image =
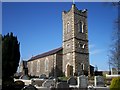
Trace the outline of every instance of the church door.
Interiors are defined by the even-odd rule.
[[[73,76],[73,66],[72,66],[68,64],[67,67],[67,77]]]

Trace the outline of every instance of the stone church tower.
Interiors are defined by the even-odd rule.
[[[78,10],[76,6],[74,5],[76,4],[72,4],[72,8],[68,11],[67,12],[65,11],[62,12],[63,28],[63,71],[67,77],[74,75],[83,75],[81,74],[88,75],[89,73],[90,68],[89,61],[89,57],[88,40],[88,36],[87,19],[87,12],[86,8],[85,10]]]

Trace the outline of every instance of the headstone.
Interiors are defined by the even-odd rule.
[[[31,84],[34,85],[38,86],[42,86],[42,83],[46,80],[36,79],[31,79]]]
[[[55,86],[55,80],[48,80],[50,79],[47,80],[41,84],[43,85],[41,86],[49,88],[52,86]]]
[[[82,75],[77,77],[78,86],[79,88],[83,88],[83,89],[88,87],[88,78],[86,76]]]
[[[29,80],[29,77],[26,75],[22,75],[20,78],[20,79]]]
[[[101,86],[99,87],[104,87],[105,86],[105,82],[103,76],[95,76],[94,78],[95,82],[94,80],[94,85],[98,87]]]
[[[65,88],[68,89],[69,88],[69,84],[66,82],[61,82],[57,83],[56,87],[57,89],[61,88]]]
[[[27,85],[29,86],[26,86],[20,90],[38,90],[35,86],[31,85]]]
[[[111,74],[114,75],[118,74],[117,70],[115,69],[117,68],[112,68],[111,70]]]
[[[75,77],[71,76],[73,77],[70,77],[67,81],[68,84],[71,85],[77,85],[77,81]]]
[[[41,74],[39,78],[42,79],[46,79],[47,78],[45,74]]]

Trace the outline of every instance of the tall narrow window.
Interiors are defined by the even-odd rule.
[[[49,67],[49,61],[47,57],[45,60],[45,71],[48,71]]]
[[[81,69],[84,70],[84,65],[85,64],[81,63]]]
[[[38,59],[37,64],[37,72],[41,71],[40,70],[40,61]]]
[[[71,31],[70,26],[70,22],[67,22],[67,33],[69,33]]]
[[[83,33],[83,23],[81,21],[79,24],[79,32],[82,33]]]
[[[31,62],[31,73],[33,73],[33,62]]]

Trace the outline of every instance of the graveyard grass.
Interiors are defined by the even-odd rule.
[[[58,77],[59,80],[63,81],[67,81],[68,77],[62,76],[64,77]]]
[[[115,77],[117,78],[113,78],[110,86],[110,90],[116,90],[114,89],[120,90],[120,77]]]

